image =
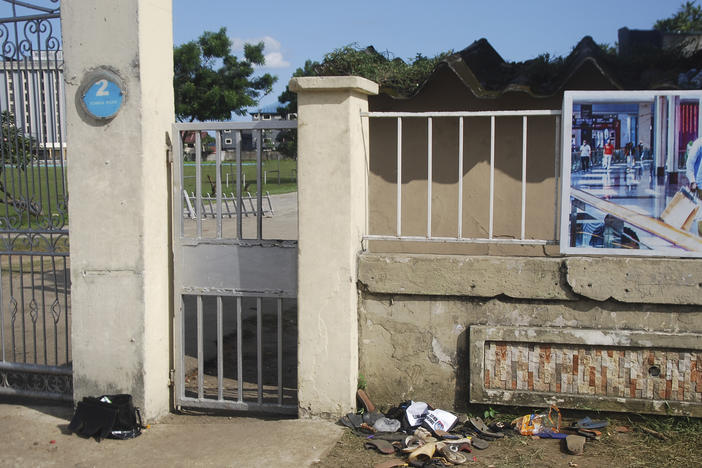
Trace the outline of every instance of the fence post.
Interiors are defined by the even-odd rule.
[[[359,114],[368,110],[367,96],[378,94],[378,84],[363,78],[350,77],[302,77],[291,80],[289,88],[298,94],[298,204],[299,208],[298,301],[299,330],[298,375],[300,416],[315,415],[339,416],[354,410],[358,371],[357,280],[357,259],[365,229],[366,189],[366,166],[368,151],[368,122]]]
[[[81,0],[64,0],[60,3],[65,68],[70,197],[72,340],[74,399],[106,393],[131,393],[147,419],[153,420],[169,411],[169,265],[167,150],[166,141],[174,120],[171,0],[121,0],[117,2],[88,2]],[[80,101],[86,96],[84,85],[93,82],[96,71],[108,74],[121,86],[122,106],[110,121],[97,119]],[[102,85],[92,95],[115,101],[119,93],[107,87],[108,82],[102,79]],[[96,97],[91,105],[107,104]]]

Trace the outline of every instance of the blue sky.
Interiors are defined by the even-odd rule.
[[[224,0],[173,0],[174,41],[176,45],[195,39],[205,30],[217,30],[224,25],[236,45],[264,40],[269,57],[268,65],[261,70],[279,76],[273,92],[261,100],[261,105],[275,103],[296,68],[301,67],[307,59],[320,60],[324,54],[347,44],[372,45],[380,51],[388,51],[403,59],[412,58],[417,52],[430,56],[449,49],[459,51],[484,36],[506,61],[522,61],[546,52],[565,56],[582,37],[590,34],[596,42],[614,44],[617,40],[617,30],[625,26],[631,29],[650,29],[657,19],[668,17],[675,13],[684,1],[678,0],[440,0],[429,1],[405,0],[359,0],[352,2],[308,0],[290,1],[269,0],[264,2]]]

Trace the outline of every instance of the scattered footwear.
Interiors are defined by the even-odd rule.
[[[374,439],[368,439],[364,441],[364,447],[367,449],[374,449],[384,454],[391,454],[395,453],[395,447],[389,442],[385,440],[372,438]]]
[[[475,448],[480,450],[487,449],[489,446],[489,442],[483,439],[476,437],[471,437],[471,446]]]
[[[364,411],[365,412],[371,412],[371,413],[376,411],[376,406],[372,402],[365,391],[362,389],[357,389],[357,400],[360,404]]]
[[[504,433],[500,432],[495,432],[491,431],[481,418],[476,417],[469,419],[469,422],[478,433],[479,435],[495,439],[504,437]]]
[[[568,435],[565,439],[566,446],[567,450],[570,454],[577,455],[582,455],[584,450],[584,446],[586,441],[585,437],[578,435]]]
[[[585,417],[577,421],[567,428],[572,430],[585,429],[598,429],[603,428],[608,426],[608,421],[600,420],[593,420],[589,417]]]
[[[576,431],[578,435],[585,437],[588,439],[595,440],[600,440],[601,438],[602,433],[600,431],[593,429],[580,429]]]
[[[429,462],[430,462],[433,457],[436,450],[437,442],[431,442],[423,445],[409,454],[409,462],[410,466],[418,467],[422,467]]]
[[[467,462],[467,457],[458,451],[455,451],[450,448],[450,446],[442,442],[438,442],[436,446],[435,450],[445,459],[452,464],[457,465]]]

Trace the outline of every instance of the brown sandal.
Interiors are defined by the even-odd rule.
[[[361,404],[365,412],[376,412],[376,406],[372,402],[365,391],[362,389],[357,389],[357,399]]]

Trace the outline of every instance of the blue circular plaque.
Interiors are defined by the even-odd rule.
[[[95,117],[105,119],[113,117],[118,112],[122,105],[123,99],[123,93],[118,84],[106,78],[102,78],[94,82],[87,90],[82,99],[85,105],[86,110]]]
[[[105,68],[101,68],[87,73],[83,80],[76,97],[80,108],[82,108],[84,120],[89,123],[100,125],[106,123],[115,117],[125,102],[126,94],[122,80],[116,73],[109,69]]]

